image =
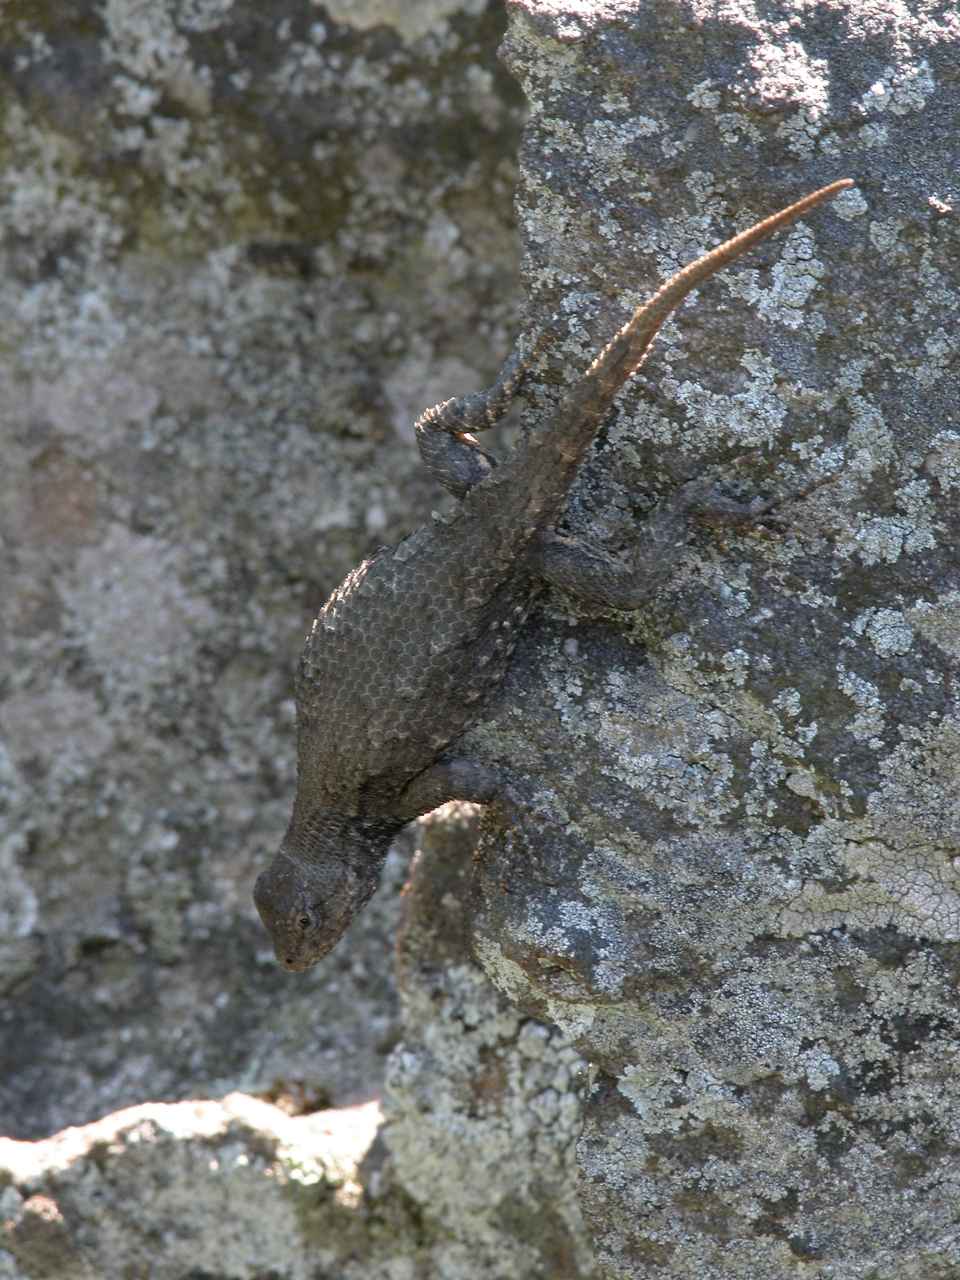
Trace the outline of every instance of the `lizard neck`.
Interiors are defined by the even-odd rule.
[[[325,862],[333,856],[346,865],[356,868],[381,865],[393,838],[405,823],[398,819],[384,816],[349,814],[318,806],[308,807],[297,804],[282,845],[285,856],[307,868]]]

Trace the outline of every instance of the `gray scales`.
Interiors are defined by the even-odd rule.
[[[281,964],[292,972],[307,970],[333,948],[376,889],[390,842],[405,823],[454,798],[492,804],[509,797],[509,782],[501,773],[457,754],[457,740],[478,717],[486,697],[506,673],[516,639],[542,583],[551,582],[595,602],[626,610],[643,606],[659,568],[656,548],[682,540],[682,525],[691,509],[709,506],[716,517],[758,517],[770,504],[711,503],[704,481],[683,486],[651,514],[643,562],[629,568],[552,532],[578,468],[620,387],[639,368],[660,326],[691,290],[761,241],[854,183],[846,179],[827,185],[727,241],[679,271],[640,307],[576,382],[550,420],[532,431],[498,467],[470,433],[491,426],[507,410],[533,354],[510,356],[492,388],[431,407],[415,423],[423,462],[436,479],[463,501],[451,517],[436,520],[363,562],[334,590],[313,623],[297,673],[298,781],[291,822],[273,862],[257,879],[253,897]]]

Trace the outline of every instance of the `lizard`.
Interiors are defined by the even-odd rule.
[[[766,238],[854,183],[846,178],[822,187],[728,240],[681,269],[638,308],[571,387],[554,412],[500,463],[479,447],[475,434],[503,417],[533,358],[514,352],[489,390],[442,402],[423,413],[414,425],[422,459],[430,473],[461,500],[457,508],[364,560],[335,588],[315,619],[302,652],[295,683],[297,715],[297,785],[291,820],[273,861],[257,878],[253,899],[282,966],[293,973],[307,970],[331,950],[375,892],[391,841],[405,824],[451,799],[495,804],[511,794],[503,773],[457,752],[457,740],[479,716],[486,697],[505,676],[520,628],[544,582],[554,583],[599,603],[621,609],[641,608],[651,589],[649,575],[599,556],[552,532],[577,471],[618,390],[641,365],[660,327],[691,290]],[[661,543],[676,539],[675,519],[684,517],[703,485],[694,481],[666,510]]]

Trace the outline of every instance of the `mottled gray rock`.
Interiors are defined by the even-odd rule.
[[[496,717],[473,733],[468,746],[520,772],[531,812],[525,828],[484,841],[475,889],[475,945],[488,973],[525,1011],[549,1018],[571,1036],[596,1073],[579,1147],[582,1199],[608,1276],[778,1280],[797,1269],[837,1280],[960,1274],[958,1112],[960,932],[960,715],[956,685],[958,630],[958,155],[955,16],[856,3],[723,8],[697,3],[585,5],[515,2],[506,57],[532,103],[520,194],[529,284],[542,312],[563,302],[581,318],[583,353],[567,357],[574,369],[675,266],[757,217],[833,177],[854,176],[857,188],[709,285],[679,314],[610,422],[569,511],[569,525],[629,554],[631,523],[680,481],[711,468],[728,494],[781,496],[775,518],[756,530],[695,528],[677,580],[637,619],[575,619],[559,598],[528,636]]]
[[[238,1093],[216,1101],[142,1105],[36,1143],[0,1139],[0,1276],[5,1280],[186,1280],[314,1280],[321,1275],[357,1280],[594,1280],[597,1275],[576,1195],[575,1146],[580,1127],[579,1087],[583,1064],[562,1034],[524,1016],[491,986],[470,956],[465,916],[476,822],[470,806],[450,806],[423,824],[399,953],[406,1039],[392,1054],[384,1102],[304,1115],[285,1113],[299,1101],[287,1096],[283,1109]]]
[[[393,1278],[425,1274],[417,1269],[400,1270],[390,1253],[399,1253],[389,1231],[411,1225],[400,1200],[385,1196],[373,1207],[362,1202],[361,1167],[376,1133],[379,1117],[377,1104],[292,1118],[268,1104],[235,1093],[221,1101],[140,1105],[41,1142],[23,1143],[0,1139],[0,1170],[11,1180],[0,1194],[4,1231],[0,1253],[0,1274],[7,1280],[114,1280],[135,1275],[177,1280],[188,1276],[244,1280],[267,1276],[309,1280],[319,1274]],[[364,1251],[362,1265],[349,1255]]]
[[[564,308],[572,327],[529,411],[531,424],[643,295],[705,246],[826,180],[850,173],[858,188],[712,284],[676,318],[607,426],[570,506],[569,526],[629,555],[633,527],[665,492],[709,467],[732,496],[780,495],[777,515],[757,530],[695,528],[676,582],[638,618],[576,616],[556,597],[530,629],[502,698],[469,746],[514,769],[531,805],[526,825],[482,841],[465,922],[463,867],[435,856],[417,867],[400,962],[405,1022],[384,1098],[390,1123],[340,1205],[338,1175],[320,1171],[306,1200],[275,1191],[273,1149],[228,1189],[202,1136],[120,1138],[55,1177],[18,1174],[0,1193],[13,1236],[0,1276],[78,1275],[104,1180],[116,1206],[158,1204],[147,1245],[129,1219],[110,1215],[112,1258],[158,1248],[184,1219],[198,1234],[230,1221],[240,1262],[198,1260],[199,1274],[297,1276],[308,1265],[383,1279],[591,1273],[569,1180],[577,1128],[581,1204],[608,1277],[778,1280],[798,1272],[836,1280],[949,1280],[960,1268],[957,1228],[958,759],[960,405],[957,389],[956,22],[952,13],[830,0],[819,7],[525,3],[514,3],[507,59],[531,98],[520,197],[527,280],[538,316]],[[384,896],[325,967],[295,982],[273,970],[248,902],[249,881],[286,821],[294,749],[286,691],[310,608],[368,546],[408,529],[430,503],[403,428],[426,402],[484,382],[514,326],[507,196],[517,101],[493,67],[493,21],[475,5],[366,3],[318,9],[118,0],[21,18],[0,59],[8,95],[0,209],[7,269],[0,279],[3,396],[2,865],[0,1128],[34,1134],[140,1097],[301,1084],[307,1101],[364,1097],[395,1034],[388,951],[405,853],[398,849]],[[218,1123],[226,1150],[255,1162],[264,1121]],[[494,997],[462,952],[467,932],[509,1004]],[[265,1253],[248,1235],[251,1203],[264,1215]],[[303,1159],[322,1163],[323,1141],[313,1131]],[[574,1046],[592,1068],[585,1101]]]
[[[498,365],[516,322],[516,250],[511,208],[521,97],[494,57],[504,15],[486,4],[320,6],[221,0],[22,6],[2,18],[3,162],[0,166],[0,435],[0,608],[0,1134],[39,1135],[137,1101],[305,1083],[315,1102],[346,1103],[374,1092],[397,1027],[390,954],[402,860],[396,860],[380,903],[323,972],[294,980],[278,971],[250,900],[251,883],[284,832],[294,783],[291,678],[313,610],[359,555],[407,530],[434,496],[419,472],[411,421],[426,402],[481,384]]]
[[[430,1229],[450,1241],[449,1257],[458,1275],[513,1280],[594,1280],[597,1274],[576,1195],[575,1146],[582,1122],[580,1100],[585,1065],[562,1033],[526,1016],[495,989],[470,956],[467,912],[472,874],[470,854],[477,838],[474,807],[455,803],[435,812],[420,825],[421,842],[410,883],[399,949],[399,980],[404,1034],[388,1065],[384,1103],[387,1122],[384,1135],[398,1182],[419,1206]]]

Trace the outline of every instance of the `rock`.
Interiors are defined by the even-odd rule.
[[[362,552],[411,528],[431,505],[406,427],[430,400],[484,384],[519,324],[509,203],[520,101],[493,59],[497,12],[437,0],[425,20],[392,3],[317,8],[117,3],[52,21],[22,17],[0,63],[7,91],[1,290],[4,584],[0,859],[7,891],[0,949],[0,1129],[29,1138],[137,1101],[252,1090],[314,1109],[280,1156],[285,1119],[265,1102],[188,1103],[102,1122],[111,1136],[59,1164],[6,1163],[0,1205],[10,1226],[0,1277],[109,1275],[171,1255],[180,1276],[513,1277],[596,1276],[583,1221],[610,1280],[777,1280],[800,1269],[842,1280],[945,1280],[956,1273],[958,881],[957,512],[955,39],[948,16],[827,6],[579,5],[513,0],[505,59],[531,101],[518,201],[531,315],[570,319],[526,414],[533,426],[635,303],[706,246],[828,179],[851,174],[858,188],[705,287],[680,313],[606,425],[569,508],[567,525],[628,556],[635,524],[682,481],[709,471],[727,496],[777,498],[772,518],[741,530],[694,522],[677,577],[638,617],[574,614],[571,601],[550,597],[525,637],[509,682],[468,745],[513,771],[529,817],[506,834],[491,819],[468,872],[463,812],[438,816],[396,848],[382,895],[327,966],[295,981],[273,969],[248,888],[286,822],[294,757],[287,684],[310,611]],[[391,1048],[383,1132],[363,1156],[372,1120],[337,1167],[323,1114],[370,1098]],[[429,844],[408,893],[397,1013],[391,949],[410,849]]]
[[[956,346],[957,265],[955,27],[905,11],[895,33],[856,4],[834,3],[817,12],[790,2],[756,11],[695,5],[565,6],[518,0],[505,53],[532,104],[519,197],[530,289],[542,312],[566,308],[578,321],[555,375],[570,379],[637,302],[686,259],[832,177],[853,175],[858,187],[708,285],[678,315],[611,418],[567,514],[569,528],[630,554],[632,523],[684,479],[713,472],[722,494],[778,498],[773,520],[737,530],[694,523],[681,572],[636,618],[573,617],[573,603],[554,598],[527,639],[495,717],[475,731],[468,746],[519,774],[530,817],[520,829],[483,841],[474,892],[475,946],[491,979],[525,1011],[565,1029],[595,1074],[578,1151],[582,1201],[606,1276],[778,1280],[798,1267],[845,1280],[960,1274],[952,1207],[960,1175],[956,1130],[960,918],[957,651]],[[531,419],[559,392],[546,386]]]
[[[597,1274],[576,1195],[575,1143],[582,1124],[580,1096],[585,1081],[584,1064],[563,1034],[525,1016],[492,986],[470,954],[468,915],[476,825],[474,805],[446,805],[420,824],[421,841],[408,890],[399,950],[399,978],[403,1039],[390,1058],[384,1095],[385,1139],[399,1183],[419,1206],[431,1231],[450,1240],[447,1256],[463,1277],[495,1276],[504,1280],[553,1280],[557,1277],[592,1280]]]
[[[406,1038],[392,1053],[382,1111],[377,1101],[301,1115],[311,1101],[290,1091],[275,1105],[237,1092],[219,1100],[143,1104],[37,1142],[0,1139],[0,1276],[5,1280],[122,1280],[141,1274],[159,1280],[310,1280],[321,1273],[349,1280],[471,1280],[484,1275],[506,1280],[596,1280],[597,1273],[576,1196],[574,1150],[580,1123],[581,1060],[561,1034],[518,1014],[487,980],[467,951],[465,913],[476,824],[470,806],[449,806],[423,824],[407,906],[400,965]]]
[[[102,1280],[139,1275],[163,1278],[280,1276],[306,1280],[321,1268],[346,1268],[336,1274],[391,1276],[385,1241],[370,1251],[370,1271],[353,1269],[348,1253],[371,1231],[378,1212],[361,1208],[360,1168],[381,1120],[377,1103],[295,1117],[245,1095],[233,1094],[223,1100],[142,1105],[120,1111],[104,1120],[33,1143],[0,1139],[0,1172],[11,1181],[4,1192],[5,1240],[15,1265],[1,1274],[38,1280],[94,1277]]]
[[[0,981],[0,1133],[38,1137],[136,1102],[290,1087],[303,1080],[323,1106],[348,1104],[378,1089],[397,1027],[390,951],[404,866],[395,859],[384,894],[324,971],[295,980],[278,970],[250,899],[253,880],[283,835],[294,790],[293,671],[313,611],[358,557],[422,519],[432,499],[413,446],[413,414],[434,399],[481,384],[498,366],[517,320],[516,251],[511,202],[521,105],[518,89],[495,61],[503,14],[472,2],[434,5],[428,32],[414,31],[402,5],[332,13],[286,0],[263,9],[244,4],[119,1],[11,16],[0,61],[5,103],[0,213],[6,268],[0,275],[0,408],[3,424],[0,517],[4,621],[0,631]]]

